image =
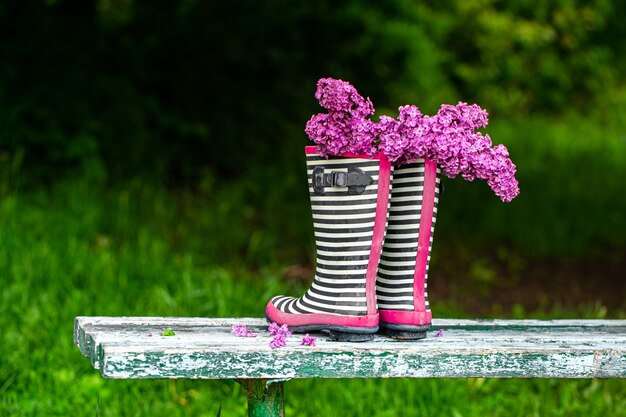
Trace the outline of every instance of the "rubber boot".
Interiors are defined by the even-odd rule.
[[[436,163],[422,159],[414,163],[394,168],[388,223],[377,279],[377,297],[380,316],[380,330],[392,338],[403,339],[420,339],[426,337],[426,332],[430,328],[432,316],[428,301],[427,282],[429,261],[440,190],[440,180]]]
[[[392,168],[388,160],[382,155],[369,159],[365,156],[347,155],[326,159],[315,152],[315,147],[306,147],[308,178],[317,254],[316,271],[312,285],[301,298],[278,296],[271,299],[265,309],[268,322],[287,324],[292,332],[302,333],[327,330],[338,341],[369,341],[378,330],[379,318],[376,303],[376,275],[384,238],[389,202],[389,188]]]

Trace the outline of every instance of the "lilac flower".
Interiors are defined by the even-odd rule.
[[[269,345],[272,349],[286,346],[286,339],[292,336],[292,332],[288,330],[288,325],[284,323],[281,327],[276,323],[272,322],[268,327],[269,334],[274,336]]]
[[[435,337],[443,337],[445,332],[445,330],[444,329],[440,329],[434,336]]]
[[[316,145],[319,153],[324,156],[337,155],[349,153],[371,156],[379,152],[374,144],[377,136],[378,125],[366,118],[374,114],[374,108],[370,99],[364,99],[351,84],[341,80],[335,80],[331,78],[319,79],[317,86],[316,97],[322,106],[327,109],[329,113],[321,113],[313,116],[306,124],[305,132]]]
[[[313,116],[306,124],[305,131],[311,140],[317,145],[317,149],[320,154],[324,156],[330,156],[351,153],[358,154],[373,155],[377,152],[377,148],[373,144],[376,138],[378,132],[378,128],[377,124],[366,118],[353,116],[349,113],[345,112],[330,112],[326,114],[321,113]]]
[[[269,347],[273,349],[282,347],[286,346],[286,336],[278,334],[274,336],[269,345]]]
[[[352,118],[349,123],[349,126],[351,130],[349,153],[360,155],[373,156],[378,153],[378,149],[374,144],[380,131],[380,126],[371,120],[363,118]]]
[[[488,120],[486,111],[477,106],[459,102],[456,106],[442,105],[439,111],[435,116],[422,118],[417,129],[412,129],[413,136],[398,162],[405,163],[420,158],[426,158],[434,161],[441,167],[443,174],[451,178],[461,175],[465,180],[472,181],[476,178],[485,179],[496,195],[506,202],[510,201],[519,194],[518,183],[514,176],[515,172],[515,167],[508,157],[508,152],[502,144],[493,148],[490,137],[474,131],[477,128],[486,126]]]
[[[317,84],[317,90],[315,96],[318,100],[321,106],[332,112],[347,112],[354,116],[366,117],[374,114],[374,108],[372,103],[369,98],[364,99],[350,83],[341,80],[329,78],[321,78]]]
[[[231,332],[234,335],[238,337],[241,337],[247,334],[247,329],[245,325],[232,325]]]
[[[313,347],[315,346],[316,338],[312,337],[307,333],[302,339],[301,344],[302,345],[307,345]]]
[[[381,149],[391,161],[395,161],[402,157],[408,145],[408,139],[402,128],[403,126],[399,121],[387,116],[381,116],[379,125],[380,129],[379,136]]]
[[[273,322],[271,323],[270,323],[268,327],[268,331],[270,334],[270,335],[274,336],[279,333],[278,332],[280,327],[277,323]]]
[[[287,338],[292,336],[291,330],[290,332],[287,324],[282,324],[284,325],[280,326],[276,323],[272,322],[268,327],[268,330],[271,336],[283,336]]]
[[[459,102],[456,106],[443,104],[437,114],[444,124],[451,125],[455,125],[464,130],[472,130],[477,128],[486,127],[488,123],[488,113],[477,105],[476,104],[470,105],[463,102]]]
[[[258,334],[249,332],[246,326],[244,325],[233,325],[231,331],[231,333],[237,337],[257,337],[257,335]]]

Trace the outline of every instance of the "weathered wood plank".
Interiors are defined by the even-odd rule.
[[[75,323],[74,341],[81,351],[106,378],[137,378],[271,379],[310,378],[431,377],[538,377],[581,378],[595,377],[626,378],[626,320],[459,320],[447,319],[433,320],[433,330],[427,339],[410,342],[378,337],[367,343],[342,343],[332,341],[322,334],[317,334],[317,347],[300,346],[298,337],[291,338],[286,348],[270,349],[265,320],[252,318],[210,319],[200,318],[126,317],[77,317]],[[229,334],[232,324],[246,324],[259,334],[257,338],[239,338]],[[165,329],[175,330],[176,336],[158,336]],[[444,337],[433,337],[438,329],[445,329]]]

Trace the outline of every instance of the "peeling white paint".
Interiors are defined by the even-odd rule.
[[[324,335],[317,335],[317,347],[300,346],[297,334],[285,348],[270,349],[265,320],[252,318],[227,319],[142,317],[78,317],[75,322],[74,340],[79,349],[105,377],[121,379],[140,378],[198,378],[213,379],[252,378],[256,379],[386,377],[554,377],[577,378],[600,377],[626,377],[626,320],[434,320],[432,329],[446,328],[445,336],[414,341],[397,341],[377,336],[373,341],[362,343],[343,343],[331,341]],[[255,338],[239,338],[230,334],[231,324],[244,324],[252,327],[260,335]],[[173,329],[177,335],[168,337],[158,335],[165,329]]]

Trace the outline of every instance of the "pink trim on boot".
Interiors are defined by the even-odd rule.
[[[428,259],[433,217],[437,171],[436,173],[437,166],[435,162],[429,160],[425,160],[424,179],[424,187],[423,191],[419,233],[418,246],[414,279],[414,301],[415,311],[425,311],[425,302],[424,289],[426,269],[428,264]]]
[[[282,324],[287,323],[291,326],[314,325],[325,325],[349,327],[377,328],[379,321],[379,313],[362,316],[354,316],[316,313],[306,314],[292,314],[283,312],[275,307],[271,299],[266,308],[266,314],[269,319],[277,323]]]
[[[366,277],[366,294],[368,313],[369,315],[377,313],[376,290],[376,282],[378,267],[382,251],[387,221],[387,210],[389,201],[390,187],[390,177],[391,165],[390,161],[382,157],[380,153],[377,157],[381,157],[378,185],[377,205],[372,244]]]
[[[414,306],[413,311],[380,309],[379,312],[381,323],[412,326],[426,326],[431,324],[432,318],[432,312],[426,309],[424,290],[426,270],[428,263],[429,248],[432,228],[437,175],[437,166],[435,162],[428,160],[424,160],[424,186],[422,198],[418,243],[414,276],[413,297],[414,295]]]
[[[381,322],[392,324],[419,326],[430,325],[432,318],[432,311],[413,311],[391,310],[380,310],[379,313]]]

